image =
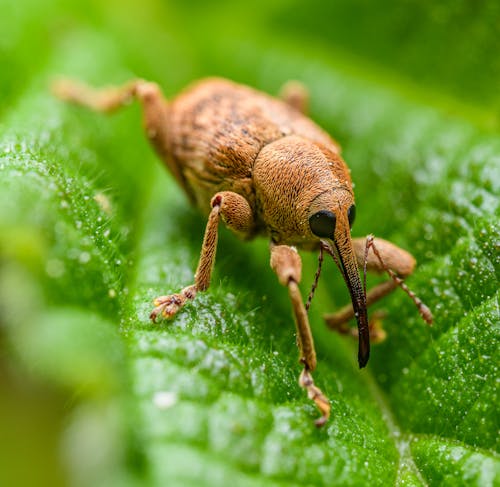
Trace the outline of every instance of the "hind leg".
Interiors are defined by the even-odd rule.
[[[303,114],[307,115],[309,111],[309,92],[305,86],[299,81],[291,80],[284,84],[281,89],[279,95],[281,99],[294,108]]]
[[[168,104],[157,84],[140,79],[132,80],[120,86],[96,89],[76,80],[62,78],[52,83],[52,91],[59,98],[70,103],[76,104],[97,112],[106,113],[112,113],[129,104],[135,99],[140,102],[143,112],[143,123],[145,132],[150,142],[178,181],[182,183],[183,180],[178,169],[169,156],[167,135],[168,127],[167,115],[168,111]]]

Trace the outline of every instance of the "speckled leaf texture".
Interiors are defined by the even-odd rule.
[[[0,427],[0,485],[143,486],[492,486],[500,484],[498,395],[500,238],[499,219],[500,171],[498,34],[499,9],[496,3],[415,2],[347,2],[232,2],[128,1],[92,2],[0,0]],[[66,105],[50,96],[50,80],[63,73],[101,86],[140,77],[158,81],[169,98],[194,79],[216,73],[276,94],[287,79],[301,79],[311,91],[311,115],[339,141],[355,182],[358,216],[352,232],[357,236],[373,233],[412,251],[420,264],[407,283],[434,311],[435,325],[427,327],[404,292],[397,291],[375,307],[385,311],[386,341],[374,347],[368,368],[357,369],[355,340],[328,332],[320,316],[343,305],[349,297],[338,271],[328,260],[310,313],[319,359],[316,381],[332,401],[332,419],[320,431],[312,425],[317,412],[296,383],[300,369],[288,296],[270,269],[267,241],[244,243],[222,229],[212,287],[168,323],[153,324],[147,319],[154,296],[174,292],[192,282],[205,224],[152,152],[142,134],[139,107],[134,104],[109,118]],[[303,292],[306,296],[315,271],[316,256],[304,254]]]

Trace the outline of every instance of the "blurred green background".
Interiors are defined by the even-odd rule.
[[[500,481],[498,454],[498,349],[500,252],[499,207],[500,181],[500,65],[499,46],[500,3],[493,1],[292,1],[256,2],[0,0],[0,391],[0,485],[494,485]],[[311,425],[316,412],[296,383],[299,370],[288,298],[268,267],[267,242],[243,244],[222,230],[213,288],[167,325],[152,326],[147,318],[152,298],[190,284],[205,225],[161,166],[141,135],[140,110],[134,105],[109,118],[64,105],[50,96],[49,82],[60,73],[101,85],[141,77],[159,82],[168,99],[193,80],[209,75],[225,76],[273,94],[289,79],[303,80],[311,92],[311,115],[341,143],[355,183],[358,213],[354,235],[377,234],[414,252],[420,266],[408,283],[435,312],[435,327],[428,329],[402,292],[385,299],[387,341],[374,349],[368,370],[356,370],[355,343],[326,331],[320,317],[349,299],[337,271],[328,262],[311,313],[320,361],[316,380],[332,400],[332,420],[319,432]],[[304,296],[314,273],[315,256],[304,255]]]

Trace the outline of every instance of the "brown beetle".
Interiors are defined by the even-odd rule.
[[[168,103],[156,84],[138,79],[120,87],[96,91],[75,81],[61,80],[53,86],[59,98],[109,113],[136,97],[143,105],[145,130],[149,139],[193,204],[209,215],[199,262],[192,285],[185,287],[180,293],[156,298],[151,318],[173,316],[184,304],[209,287],[216,252],[218,224],[221,218],[232,231],[244,239],[264,234],[270,238],[271,265],[280,283],[288,288],[295,318],[302,370],[299,381],[323,415],[315,422],[319,426],[325,423],[330,413],[330,402],[314,384],[311,373],[316,367],[316,355],[306,311],[319,277],[324,250],[333,257],[349,289],[352,303],[335,314],[324,316],[328,327],[348,333],[347,321],[356,317],[359,339],[358,361],[360,367],[366,366],[370,351],[370,333],[376,336],[376,330],[370,330],[366,308],[399,285],[410,295],[426,322],[432,323],[431,311],[403,284],[402,279],[414,270],[415,260],[409,253],[382,239],[352,239],[350,229],[355,217],[354,197],[349,169],[341,157],[339,144],[306,116],[307,92],[300,84],[291,82],[283,88],[281,100],[224,79],[205,79],[194,84]],[[298,285],[301,279],[301,260],[295,248],[320,251],[320,266],[306,307],[303,302]],[[367,291],[359,276],[358,267],[375,272],[387,271],[392,278]]]

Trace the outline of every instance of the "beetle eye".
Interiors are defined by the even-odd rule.
[[[326,238],[333,238],[336,222],[336,218],[335,214],[326,210],[322,210],[312,215],[309,219],[309,223],[312,233],[319,237]]]
[[[348,211],[348,220],[351,228],[355,220],[356,213],[356,209],[355,205],[351,205],[351,206]]]

